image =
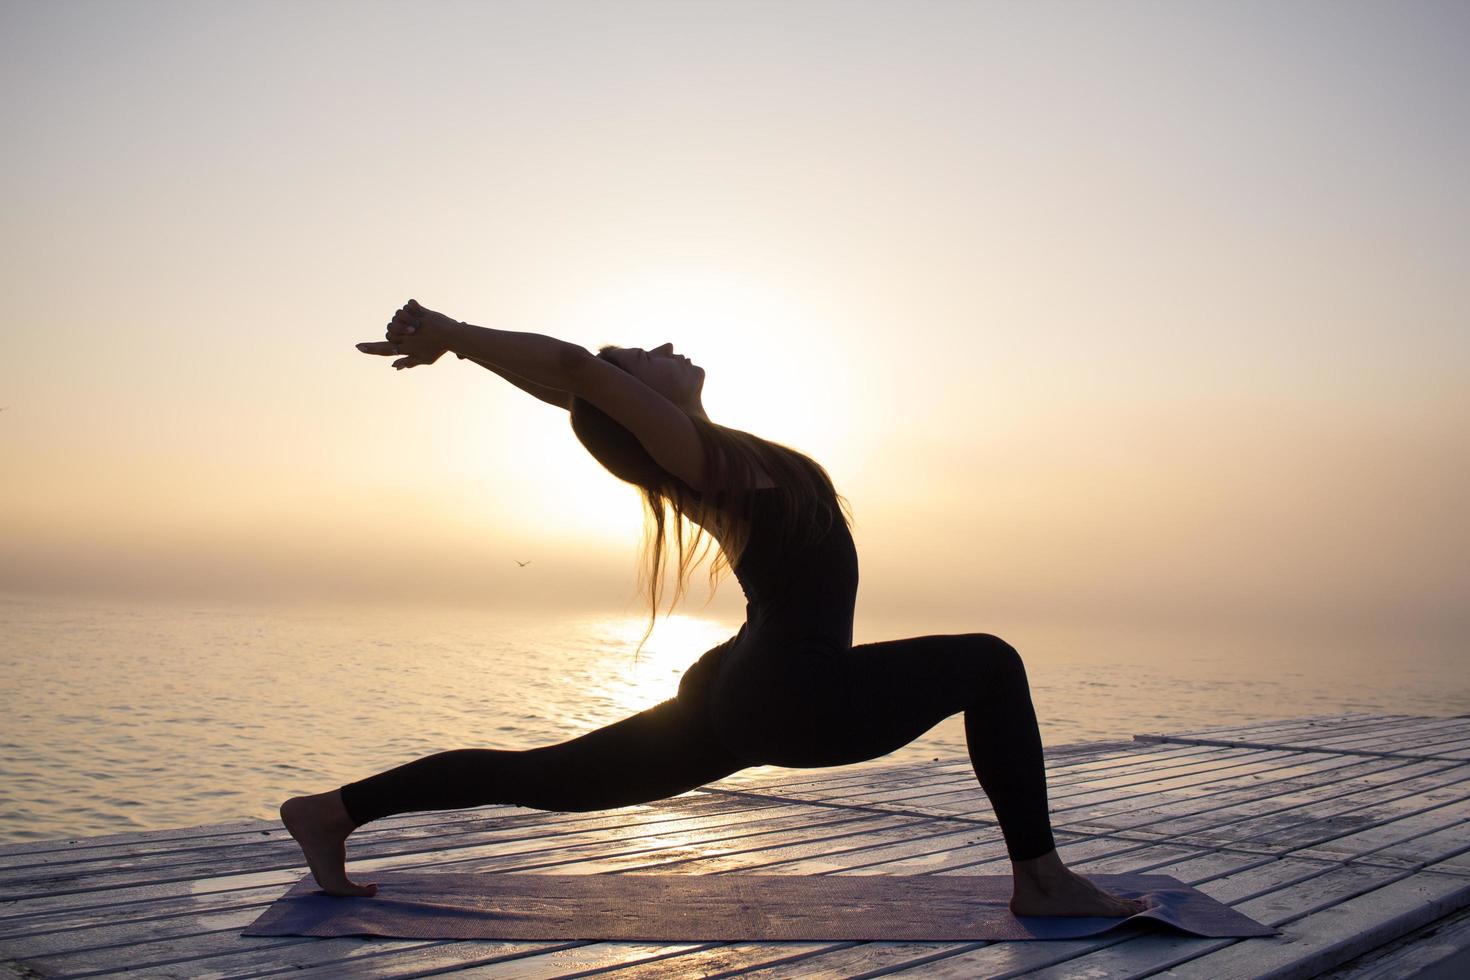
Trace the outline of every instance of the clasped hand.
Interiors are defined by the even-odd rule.
[[[392,364],[397,369],[432,364],[448,350],[447,328],[457,323],[452,318],[420,306],[415,300],[411,299],[396,312],[387,326],[385,341],[365,342],[356,345],[360,351],[372,355],[400,357]]]

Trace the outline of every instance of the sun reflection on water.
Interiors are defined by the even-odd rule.
[[[726,624],[687,615],[675,614],[667,617],[660,615],[635,664],[633,654],[647,627],[647,620],[637,616],[599,618],[588,621],[589,630],[605,646],[606,652],[598,659],[607,671],[606,684],[600,692],[620,710],[630,714],[652,706],[676,694],[678,677],[703,653],[733,636],[735,629]]]

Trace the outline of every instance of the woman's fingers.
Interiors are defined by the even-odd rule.
[[[400,350],[394,350],[395,344],[385,341],[380,342],[363,342],[356,345],[359,350],[368,354],[399,357],[392,365],[399,369],[433,362],[420,360],[414,355],[406,355]]]
[[[432,364],[433,360],[423,360],[415,356],[396,349],[400,344],[417,335],[417,329],[424,310],[413,299],[395,312],[391,321],[386,325],[384,341],[357,343],[357,348],[364,353],[381,356],[396,356],[401,358],[393,363],[395,368],[411,367],[421,364]]]
[[[394,350],[395,345],[389,342],[364,342],[356,345],[360,351],[369,354],[399,357],[393,363],[394,367],[399,369],[433,362],[422,360],[411,354],[406,355],[400,350]]]

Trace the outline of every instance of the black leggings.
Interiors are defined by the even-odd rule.
[[[558,744],[526,750],[460,749],[437,753],[341,787],[341,797],[355,826],[396,813],[510,804],[551,811],[595,811],[645,803],[678,795],[755,764],[823,768],[881,757],[910,742],[953,714],[964,711],[966,738],[973,769],[994,810],[1013,861],[1038,857],[1053,849],[1041,741],[1022,661],[1013,647],[989,633],[934,635],[856,645],[846,650],[798,650],[772,655],[753,640],[737,645],[742,634],[709,652],[686,676],[678,696],[618,722]],[[719,650],[726,661],[716,683],[713,656]]]

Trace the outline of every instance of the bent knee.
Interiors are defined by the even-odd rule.
[[[1019,655],[1014,646],[998,636],[987,633],[968,633],[962,635],[976,646],[989,652],[993,652],[1004,655]]]
[[[986,658],[996,669],[1011,673],[1021,673],[1024,677],[1024,665],[1021,656],[1015,647],[1000,637],[987,633],[970,633],[964,635],[976,651]]]

